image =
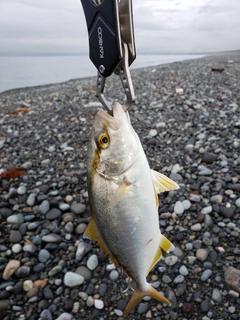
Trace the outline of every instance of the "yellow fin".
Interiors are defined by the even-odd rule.
[[[160,242],[159,247],[155,256],[148,270],[149,273],[152,269],[160,259],[162,256],[162,248],[165,252],[169,253],[167,252],[174,250],[174,246],[166,237],[161,234],[161,238]]]
[[[98,243],[98,244],[106,255],[109,256],[116,266],[119,266],[119,264],[117,260],[111,253],[104,241],[101,235],[94,219],[92,217],[85,231],[84,236],[88,237],[89,238]]]
[[[148,270],[148,274],[156,264],[158,262],[162,256],[162,252],[160,247],[159,247],[157,252],[151,264],[149,269]]]
[[[174,250],[175,247],[174,246],[166,237],[161,234],[161,239],[160,246],[164,251],[168,253],[173,250]]]
[[[179,189],[179,188],[178,184],[173,181],[173,180],[162,174],[154,170],[151,170],[151,173],[153,182],[155,189],[156,192],[159,193],[167,191]]]
[[[166,298],[150,285],[147,291],[142,291],[137,287],[131,297],[124,311],[124,316],[127,316],[136,305],[140,302],[142,298],[146,296],[150,296],[155,299],[170,306],[171,305],[170,301]]]

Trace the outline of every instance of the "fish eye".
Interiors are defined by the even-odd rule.
[[[104,133],[100,134],[100,135],[98,139],[98,143],[99,147],[104,149],[108,147],[109,145],[110,139],[107,133]]]

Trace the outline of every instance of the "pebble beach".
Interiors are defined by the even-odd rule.
[[[82,319],[115,320],[132,319],[179,320],[240,319],[240,51],[134,70],[131,73],[137,101],[129,110],[133,126],[140,138],[151,168],[168,176],[179,184],[180,190],[164,193],[159,195],[159,220],[161,231],[175,246],[175,250],[164,256],[148,275],[148,281],[171,301],[171,306],[167,307],[146,296],[128,317],[123,318],[123,311],[131,295],[131,289],[126,293],[121,293],[127,288],[127,278],[101,250],[96,243],[82,238],[91,216],[87,194],[86,161],[87,144],[94,118],[101,105],[95,98],[96,86],[96,77],[73,80],[58,84],[12,90],[0,93],[0,320],[75,320]],[[106,96],[113,101],[124,102],[124,96],[120,81],[115,75],[106,81]]]

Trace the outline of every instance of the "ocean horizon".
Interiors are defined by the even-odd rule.
[[[67,56],[55,55],[47,56],[41,55],[43,56],[0,56],[0,93],[8,90],[35,86],[51,84],[64,82],[73,79],[83,78],[95,76],[97,75],[97,71],[87,55],[65,55]],[[200,58],[206,56],[207,54],[160,54],[156,55],[137,55],[136,59],[133,63],[130,68],[135,69],[145,67],[152,66],[186,60]]]

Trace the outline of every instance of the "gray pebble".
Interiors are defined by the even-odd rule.
[[[80,203],[74,203],[76,204],[72,204],[71,207],[71,212],[73,212],[75,214],[80,214],[85,212],[86,208],[86,206],[84,204]]]
[[[82,276],[86,281],[91,279],[92,275],[91,271],[85,266],[83,265],[79,266],[75,271],[75,273],[76,273]]]
[[[46,217],[48,220],[54,220],[61,216],[61,211],[59,209],[55,208],[51,209],[51,210],[47,212]]]
[[[214,288],[212,294],[212,299],[217,302],[220,303],[222,300],[222,296],[220,290],[216,288]]]
[[[201,276],[201,281],[205,282],[206,281],[210,278],[212,274],[212,270],[208,269],[204,271]]]
[[[137,309],[138,314],[142,314],[146,312],[147,312],[148,308],[148,303],[140,302],[138,306],[138,311]]]
[[[21,195],[25,194],[27,190],[26,187],[27,186],[21,185],[22,186],[18,187],[17,192],[20,196]]]
[[[42,320],[52,320],[53,319],[51,314],[49,310],[45,309],[47,310],[43,310],[40,315]]]
[[[55,319],[58,320],[72,320],[73,316],[70,314],[65,312],[63,313],[57,318]]]
[[[27,201],[27,205],[30,206],[34,206],[35,200],[36,195],[33,193],[31,193],[28,197],[26,203]]]
[[[94,270],[98,265],[98,260],[97,255],[94,254],[90,256],[87,261],[87,266],[89,269],[90,270]]]
[[[60,243],[62,240],[61,236],[52,233],[42,237],[42,240],[49,243]]]
[[[238,198],[235,203],[238,208],[240,208],[240,198]]]
[[[42,263],[46,263],[49,259],[51,256],[49,252],[50,251],[48,251],[45,249],[41,249],[39,252],[38,256],[38,260]]]
[[[85,254],[89,252],[92,248],[93,247],[89,244],[84,242],[80,242],[78,245],[76,252],[76,259],[77,261],[81,261],[81,260]]]
[[[50,205],[48,201],[46,200],[44,200],[40,205],[38,209],[40,211],[38,212],[44,215],[49,211],[50,207]]]
[[[182,265],[179,270],[179,273],[184,276],[188,275],[188,270],[185,265]]]
[[[118,271],[116,270],[112,270],[109,275],[109,279],[112,281],[116,281],[118,279],[119,275]]]

